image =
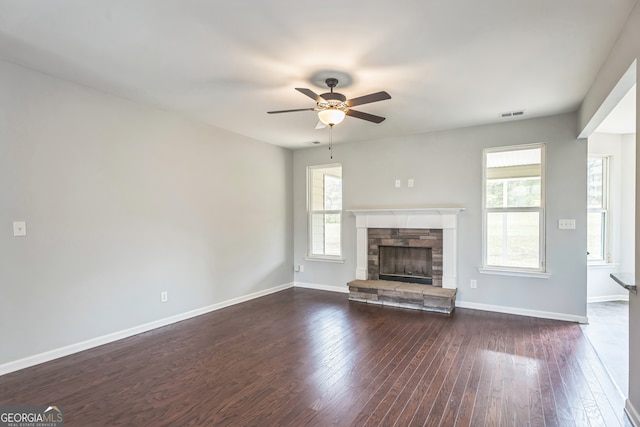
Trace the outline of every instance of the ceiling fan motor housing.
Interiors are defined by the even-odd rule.
[[[334,101],[345,102],[346,100],[346,96],[340,93],[332,92],[328,93],[325,93],[320,95],[324,100],[329,101],[336,100]]]
[[[338,79],[334,78],[327,78],[325,81],[327,85],[330,89],[330,92],[319,95],[325,100],[328,101],[327,104],[335,106],[342,103],[346,102],[346,97],[342,94],[335,92],[334,94],[333,89],[338,85]],[[319,102],[318,105],[322,104],[322,102]]]
[[[341,93],[333,92],[334,87],[336,87],[338,83],[338,80],[334,78],[327,78],[325,82],[330,89],[330,92],[326,93],[320,95],[321,100],[317,102],[317,105],[320,110],[331,109],[335,109],[343,111],[346,111],[347,107],[345,103],[347,97]]]

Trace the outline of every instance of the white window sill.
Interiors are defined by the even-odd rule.
[[[551,274],[550,272],[542,272],[519,270],[500,269],[494,268],[478,268],[478,271],[482,274],[487,274],[500,275],[522,277],[526,277],[535,278],[546,279],[550,278]]]
[[[307,261],[319,262],[338,263],[343,263],[345,262],[344,258],[339,258],[331,257],[333,258],[325,257],[312,257],[308,256],[304,259]]]
[[[587,270],[606,269],[615,269],[619,268],[620,264],[618,263],[610,263],[599,261],[601,262],[588,262],[587,265]]]

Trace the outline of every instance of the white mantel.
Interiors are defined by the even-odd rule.
[[[457,215],[465,208],[420,208],[418,209],[372,209],[348,210],[356,216],[357,242],[357,258],[356,279],[363,280],[368,279],[368,228],[410,228],[443,229],[443,271],[442,284],[443,288],[457,289]]]

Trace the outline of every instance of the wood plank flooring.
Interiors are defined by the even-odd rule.
[[[346,295],[303,289],[290,289],[87,351],[0,377],[0,405],[62,405],[67,426],[129,425],[133,426],[236,425],[347,426],[631,426],[623,411],[624,402],[578,324],[469,310],[457,309],[451,317],[426,312],[348,302]]]

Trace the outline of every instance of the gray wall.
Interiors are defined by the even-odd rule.
[[[637,72],[633,64],[640,56],[640,3],[636,3],[624,28],[597,76],[582,105],[579,112],[579,132],[597,126],[597,122],[608,113],[637,80]],[[629,299],[629,397],[627,405],[633,408],[636,413],[640,415],[640,295],[630,294]],[[636,174],[636,191],[635,264],[636,284],[640,276],[640,206],[640,174]],[[636,126],[640,121],[640,97],[637,97],[636,114]],[[636,165],[640,164],[640,150],[636,150]],[[636,148],[638,145],[638,133],[636,133]],[[632,72],[628,72],[631,66]]]
[[[181,118],[174,114],[142,106],[0,61],[0,342],[0,365],[12,361],[292,282],[292,152]],[[12,223],[16,220],[27,220],[27,237],[13,238]],[[160,304],[160,291],[169,293],[169,303]]]
[[[344,288],[355,276],[355,221],[352,215],[345,212],[343,238],[344,264],[310,261],[305,260],[307,240],[306,230],[305,171],[307,166],[336,162],[343,164],[343,209],[378,208],[460,207],[467,209],[459,215],[458,301],[479,307],[498,306],[520,312],[528,310],[581,318],[586,316],[586,174],[587,143],[575,137],[576,114],[526,120],[383,140],[361,142],[336,146],[332,161],[325,146],[294,152],[294,226],[295,264],[304,264],[304,272],[296,273],[296,283]],[[479,274],[478,269],[482,264],[482,153],[484,148],[546,141],[547,203],[546,207],[547,231],[547,262],[551,277],[547,279]],[[578,230],[557,230],[557,221],[561,218],[576,218]],[[469,287],[470,278],[479,281],[476,290]],[[415,188],[406,188],[409,177],[415,180]],[[394,188],[395,179],[402,179],[402,188]]]

